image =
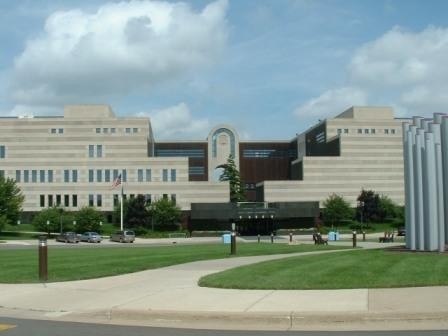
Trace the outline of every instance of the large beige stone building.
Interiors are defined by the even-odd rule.
[[[264,202],[265,214],[257,210],[260,216],[287,220],[290,215],[297,221],[318,215],[318,207],[332,192],[342,195],[354,205],[361,189],[370,189],[388,196],[399,204],[404,204],[404,194],[401,120],[394,118],[392,109],[385,107],[353,107],[333,118],[326,119],[290,140],[280,141],[241,141],[235,129],[228,125],[219,125],[212,129],[206,140],[190,141],[155,141],[148,118],[117,118],[107,105],[74,105],[64,107],[64,116],[46,117],[0,117],[0,175],[15,179],[25,194],[24,212],[34,213],[46,207],[57,205],[71,211],[84,206],[94,206],[109,213],[119,201],[120,188],[111,188],[113,181],[121,174],[125,196],[131,198],[141,194],[151,201],[164,197],[175,200],[182,210],[189,212],[193,207],[201,213],[199,204],[206,204],[200,217],[217,215],[229,221],[247,216],[252,221],[257,214],[228,208],[219,215],[218,205],[229,203],[229,183],[218,181],[219,169],[229,155],[233,156],[246,188],[249,201]],[[297,202],[308,202],[305,207]]]

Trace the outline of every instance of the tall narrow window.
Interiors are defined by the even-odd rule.
[[[64,182],[68,183],[69,181],[69,170],[67,169],[65,170],[64,171]]]
[[[176,181],[176,169],[171,169],[171,181],[174,182]]]
[[[6,149],[4,145],[0,145],[0,158],[5,158],[6,153]]]
[[[168,180],[168,169],[163,169],[162,174],[162,178],[163,182],[169,181]]]
[[[97,182],[102,182],[102,170],[97,170]]]
[[[104,172],[104,178],[105,182],[109,182],[111,181],[110,178],[110,169],[106,169]]]
[[[94,196],[93,194],[89,194],[89,206],[92,207],[94,206]]]
[[[61,195],[57,194],[59,195],[56,195],[56,205],[59,206],[61,205]]]
[[[171,201],[175,203],[173,204],[176,204],[176,194],[171,194]]]
[[[137,178],[138,182],[143,182],[143,169],[138,169],[137,174]]]
[[[29,170],[24,170],[24,183],[28,183],[29,181]]]
[[[5,171],[4,170],[0,170],[0,178],[4,178],[5,176]]]
[[[48,195],[48,207],[52,207],[53,205],[53,195]]]
[[[77,195],[72,195],[72,205],[73,207],[77,207]]]
[[[113,180],[116,180],[118,176],[119,172],[118,174],[118,169],[114,169],[113,172]]]
[[[391,134],[395,134],[396,133],[395,129],[391,129]]]
[[[89,158],[93,158],[94,156],[94,145],[89,145],[88,150],[89,150],[88,154],[89,152]]]
[[[147,204],[151,204],[151,194],[146,194],[145,196],[145,200]]]
[[[149,182],[151,181],[151,169],[146,169],[146,181]]]
[[[94,171],[93,169],[89,169],[89,181],[90,183],[94,182]]]
[[[127,182],[127,173],[126,169],[123,169],[122,172],[122,180],[123,182]]]
[[[40,207],[45,207],[45,195],[41,194],[40,197]]]
[[[97,145],[97,158],[101,158],[103,155],[103,146],[101,145]]]
[[[48,170],[47,173],[48,177],[48,181],[49,183],[53,183],[53,170]]]
[[[78,182],[78,171],[76,170],[72,170],[72,182],[76,182],[74,183]]]
[[[20,170],[16,170],[16,182],[20,183],[21,181],[21,172]]]
[[[32,175],[31,173],[32,180],[31,178],[32,182],[32,183],[36,183],[37,181],[37,170],[32,170]]]
[[[39,174],[40,176],[40,181],[41,183],[45,183],[45,170],[40,170]]]
[[[64,205],[65,207],[69,207],[69,195],[64,195]]]
[[[119,205],[119,196],[118,194],[114,194],[113,197],[113,203],[114,207],[115,207]]]
[[[97,203],[96,201],[97,207],[102,207],[102,196],[103,195],[99,194],[97,196]]]

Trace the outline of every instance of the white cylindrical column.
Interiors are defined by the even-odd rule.
[[[444,225],[445,239],[445,244],[448,244],[448,116],[444,116],[442,119],[441,128],[441,141],[442,163],[443,175],[444,197],[444,217],[445,221]]]
[[[411,126],[407,123],[403,123],[403,146],[405,174],[405,212],[406,234],[406,246],[408,249],[415,250],[416,246],[415,241],[415,212],[413,211],[414,207],[414,187],[413,164],[413,135],[411,130]]]
[[[424,222],[423,199],[423,175],[422,154],[424,147],[424,130],[419,127],[416,131],[415,143],[413,147],[414,161],[413,160],[414,168],[414,201],[415,206],[414,211],[415,211],[416,239],[416,250],[424,250]]]
[[[438,214],[436,170],[435,153],[434,134],[429,132],[425,134],[425,148],[423,157],[424,161],[423,168],[423,182],[424,211],[425,243],[425,250],[429,250],[432,251],[437,249],[437,235],[438,229],[437,220]],[[429,130],[429,124],[427,126]]]

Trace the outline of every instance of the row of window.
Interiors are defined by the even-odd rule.
[[[269,158],[273,157],[282,158],[289,158],[294,157],[295,153],[294,150],[288,150],[268,149],[244,149],[243,152],[243,157],[248,158]]]
[[[22,170],[24,171],[16,170],[16,181],[19,183],[38,183],[36,182],[45,183],[54,183],[54,174],[53,170]],[[120,170],[118,169],[107,169],[103,170],[99,169],[95,171],[94,169],[88,169],[88,182],[112,182],[121,174],[121,182],[127,182],[127,169]],[[63,172],[63,180],[66,184],[70,182],[77,183],[78,181],[78,170],[73,170],[65,169]],[[162,169],[162,182],[176,182],[177,176],[176,169]],[[137,169],[137,182],[150,182],[152,179],[151,169]],[[5,176],[4,170],[0,170],[0,176]]]
[[[39,202],[41,208],[55,206],[74,207],[78,207],[78,195],[75,194],[71,195],[66,194],[64,195],[59,194],[55,195],[47,195],[41,194]],[[99,207],[103,207],[103,196],[100,194],[88,194],[88,202],[89,206],[93,207],[94,206]],[[169,194],[164,194],[161,196],[165,199],[171,199],[175,204],[177,199],[176,194],[167,195]],[[113,198],[113,202],[114,206],[119,205],[119,195],[114,193]],[[145,199],[147,203],[151,203],[152,198],[151,194],[146,194]],[[131,199],[135,198],[135,194],[130,194],[129,197]],[[123,193],[123,199],[127,199],[127,195]]]
[[[62,134],[64,133],[64,129],[62,128],[51,128],[50,131],[51,134]]]
[[[358,134],[376,134],[376,132],[377,130],[373,128],[367,128],[361,129],[363,128],[358,128],[357,131]],[[337,129],[337,133],[340,135],[341,134],[349,134],[349,129],[347,128],[343,128],[345,129]],[[390,129],[383,129],[383,133],[386,134],[396,134],[396,130],[392,128]]]
[[[205,156],[205,150],[203,149],[156,149],[156,156],[159,157],[185,157],[200,158],[204,158]]]
[[[103,127],[105,128],[95,128],[95,132],[98,134],[115,134],[116,132],[116,128],[110,127],[112,128]],[[134,133],[138,133],[140,129],[136,128],[124,128],[124,133],[129,134]]]

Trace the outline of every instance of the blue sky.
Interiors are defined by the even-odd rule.
[[[61,114],[63,105],[74,103],[108,103],[119,116],[149,116],[157,139],[204,139],[212,127],[219,123],[232,124],[244,139],[289,139],[321,119],[336,115],[352,105],[386,105],[394,107],[397,116],[428,115],[434,112],[445,112],[448,105],[448,24],[447,20],[448,0],[356,0],[295,0],[139,1],[121,2],[88,0],[16,1],[0,0],[0,115],[44,115]]]

